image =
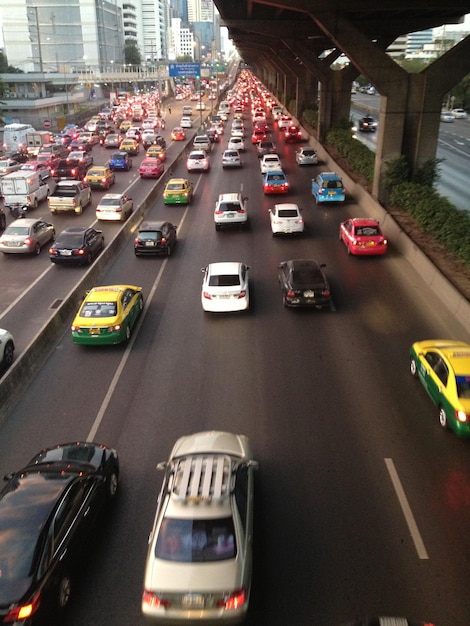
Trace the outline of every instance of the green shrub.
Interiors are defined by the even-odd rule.
[[[327,136],[327,143],[335,147],[338,152],[347,159],[351,167],[365,178],[370,184],[373,180],[374,174],[375,154],[363,144],[352,137],[351,132],[351,126],[349,121],[345,121],[343,126],[334,128],[330,130]]]

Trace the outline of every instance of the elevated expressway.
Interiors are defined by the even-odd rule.
[[[297,115],[319,96],[318,139],[322,141],[331,127],[349,117],[352,81],[361,74],[367,77],[381,94],[373,195],[381,201],[387,199],[383,181],[386,163],[402,154],[406,156],[412,171],[435,156],[438,138],[439,118],[445,94],[470,71],[470,35],[465,38],[420,73],[410,74],[397,65],[385,51],[398,36],[408,33],[460,22],[470,10],[470,0],[454,0],[448,3],[424,0],[384,0],[380,3],[367,0],[214,0],[224,23],[241,57],[270,89],[281,95],[285,103],[296,100]],[[334,70],[331,66],[344,53],[352,62],[340,70]]]

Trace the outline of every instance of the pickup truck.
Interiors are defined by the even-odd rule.
[[[91,203],[92,199],[91,189],[87,185],[81,181],[67,180],[63,180],[58,183],[54,192],[47,198],[49,207],[52,214],[64,211],[73,211],[77,214],[81,214],[84,208]]]
[[[65,179],[82,180],[86,174],[88,167],[84,162],[78,159],[60,159],[56,167],[51,169],[51,176],[59,181]]]

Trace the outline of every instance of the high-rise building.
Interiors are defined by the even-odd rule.
[[[32,6],[28,0],[2,0],[0,7],[5,51],[9,64],[27,72],[34,71],[71,71],[75,68],[95,67],[104,68],[113,63],[123,62],[124,34],[123,23],[122,2],[103,0],[70,0],[51,2],[51,0],[36,0]]]

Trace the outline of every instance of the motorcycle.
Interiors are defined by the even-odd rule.
[[[25,205],[21,206],[20,205],[16,205],[14,206],[10,206],[9,208],[11,213],[14,218],[15,219],[24,218],[28,209],[29,208]]]

